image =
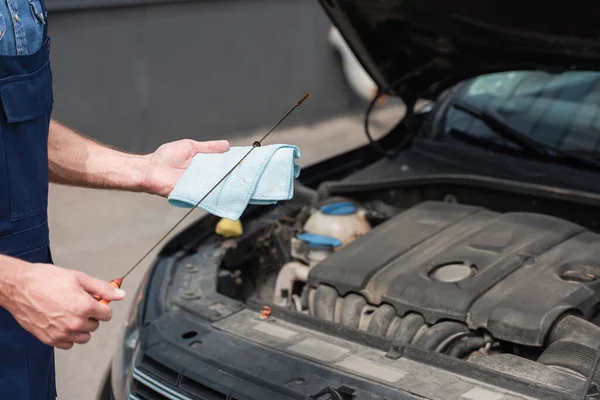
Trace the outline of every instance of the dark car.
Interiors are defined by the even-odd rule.
[[[385,96],[399,96],[406,106],[406,115],[384,138],[371,143],[303,169],[292,200],[272,206],[250,206],[241,219],[245,231],[237,238],[216,235],[217,217],[208,215],[190,225],[164,247],[141,285],[100,397],[104,400],[273,399],[427,399],[446,400],[573,399],[598,398],[599,372],[593,373],[600,346],[600,75],[600,11],[594,3],[577,1],[555,6],[531,1],[322,0],[324,9]],[[414,108],[418,100],[431,101],[426,107]]]

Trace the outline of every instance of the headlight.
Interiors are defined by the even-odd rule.
[[[135,350],[139,341],[140,325],[139,314],[140,308],[144,299],[144,294],[149,274],[147,273],[137,291],[125,322],[125,324],[118,338],[117,347],[112,363],[111,374],[113,392],[116,400],[127,400],[128,389],[126,386],[130,372]]]

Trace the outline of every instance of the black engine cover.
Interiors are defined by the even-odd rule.
[[[425,202],[403,212],[324,260],[311,271],[308,282],[313,288],[323,284],[334,287],[340,296],[355,293],[362,294],[371,305],[391,304],[400,317],[409,312],[419,312],[430,325],[444,319],[465,322],[471,329],[486,328],[495,338],[526,345],[541,346],[549,329],[559,316],[570,310],[588,317],[596,314],[595,307],[599,301],[600,277],[600,236],[570,222],[545,215],[530,213],[496,213],[482,208],[438,202]],[[463,264],[471,267],[473,274],[459,281],[440,281],[432,277],[432,271],[449,264]]]

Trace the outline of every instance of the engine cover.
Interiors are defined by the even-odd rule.
[[[595,306],[600,300],[600,236],[565,220],[535,213],[497,213],[483,208],[438,202],[425,202],[403,212],[330,256],[312,269],[307,282],[313,287],[325,285],[335,288],[339,296],[344,297],[350,294],[361,294],[371,306],[391,305],[400,318],[410,312],[417,312],[431,325],[443,319],[466,323],[471,329],[484,328],[498,339],[531,346],[541,346],[551,326],[561,314],[572,311],[588,317],[596,314]]]

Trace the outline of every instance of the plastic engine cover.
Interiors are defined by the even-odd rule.
[[[400,317],[409,312],[419,312],[430,325],[444,319],[465,322],[471,329],[486,328],[495,338],[526,345],[541,346],[549,329],[559,316],[569,310],[591,317],[599,300],[600,277],[600,236],[570,222],[541,214],[527,213],[496,213],[482,208],[438,202],[424,202],[398,215],[329,257],[312,269],[307,283],[314,287],[324,284],[335,288],[340,296],[358,292],[372,305],[390,304]]]

